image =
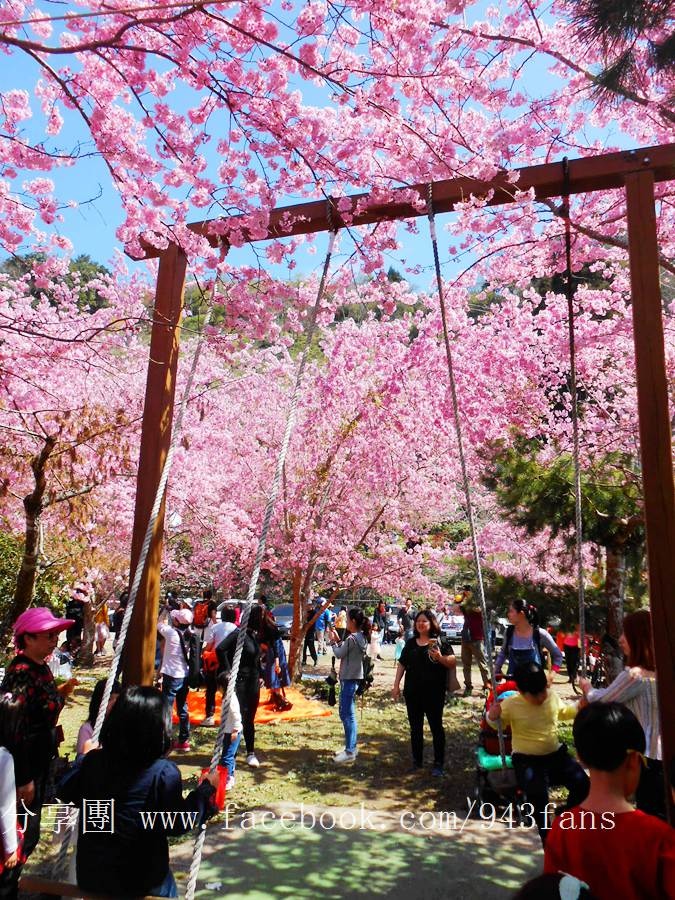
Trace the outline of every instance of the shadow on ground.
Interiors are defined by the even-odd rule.
[[[264,898],[280,898],[336,900],[372,896],[409,900],[438,900],[449,897],[465,900],[507,898],[523,883],[541,871],[542,855],[535,835],[501,827],[492,834],[478,833],[476,824],[470,831],[450,833],[446,836],[301,828],[297,825],[289,828],[270,822],[247,831],[231,821],[229,831],[221,825],[209,829],[200,872],[197,896],[203,898],[226,895],[234,900],[256,900]],[[174,869],[179,885],[183,888],[192,848],[184,844],[178,853],[172,853]]]

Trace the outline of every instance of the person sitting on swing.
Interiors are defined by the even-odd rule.
[[[500,718],[503,727],[512,727],[512,761],[518,784],[532,808],[529,813],[536,823],[542,843],[546,841],[547,829],[552,819],[548,814],[548,788],[554,785],[564,785],[570,792],[565,807],[570,808],[580,804],[588,794],[589,780],[581,766],[568,754],[566,745],[560,742],[557,733],[558,720],[573,720],[577,712],[577,704],[563,704],[556,693],[549,688],[547,674],[540,665],[532,662],[516,669],[514,677],[519,693],[500,702],[493,703],[486,715],[487,723],[495,729]]]

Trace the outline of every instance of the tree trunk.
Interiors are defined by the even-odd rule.
[[[95,599],[92,594],[88,602],[82,604],[83,608],[83,624],[82,643],[80,651],[78,655],[78,663],[85,667],[93,667],[94,663],[94,644],[96,631],[96,627],[94,619],[94,609]]]
[[[607,605],[607,630],[612,637],[618,638],[623,630],[623,612],[626,577],[626,561],[625,554],[618,550],[606,547],[606,556],[605,590]]]
[[[47,436],[40,453],[32,458],[31,463],[35,485],[33,491],[24,498],[23,502],[25,513],[25,545],[21,564],[17,577],[14,595],[7,618],[2,627],[2,639],[9,632],[13,623],[19,615],[29,607],[33,598],[40,548],[40,517],[43,510],[46,487],[45,469],[56,444],[56,438]]]
[[[302,572],[299,568],[293,571],[292,586],[293,618],[291,630],[289,653],[289,671],[293,681],[299,681],[301,676],[302,649],[306,632],[306,604],[304,600],[302,588],[303,582]]]

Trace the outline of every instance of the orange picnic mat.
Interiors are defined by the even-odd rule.
[[[286,698],[293,704],[292,708],[283,712],[277,711],[269,704],[269,692],[264,689],[261,692],[261,700],[255,718],[255,724],[260,725],[281,721],[290,721],[329,716],[333,713],[321,701],[309,700],[297,689],[291,687],[285,689]],[[188,697],[188,705],[190,724],[199,725],[205,717],[205,692],[201,690],[190,690]],[[220,724],[220,712],[221,696],[218,692],[216,700],[215,723]],[[178,722],[174,704],[173,717],[174,724]]]

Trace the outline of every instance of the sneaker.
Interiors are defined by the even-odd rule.
[[[235,775],[228,775],[228,776],[226,780],[226,791],[230,791],[235,785]]]
[[[207,727],[211,727],[215,726],[216,722],[215,723],[215,718],[212,714],[203,720],[202,725],[202,726]]]
[[[445,774],[444,773],[443,767],[436,765],[432,768],[431,773],[431,775],[435,777],[441,777]]]
[[[473,690],[472,686],[466,686],[464,690],[463,695],[465,697],[471,696]]]
[[[350,752],[346,750],[342,750],[334,756],[334,762],[338,764],[344,764],[352,762],[356,759],[356,752]]]
[[[409,769],[407,770],[407,774],[410,774],[418,772],[422,769],[422,765],[421,763],[413,762],[413,763]]]
[[[172,749],[176,751],[189,751],[191,748],[190,742],[186,740],[187,741],[175,741],[172,746]]]
[[[256,768],[260,766],[260,762],[254,753],[249,753],[246,758],[246,763],[250,766]]]

